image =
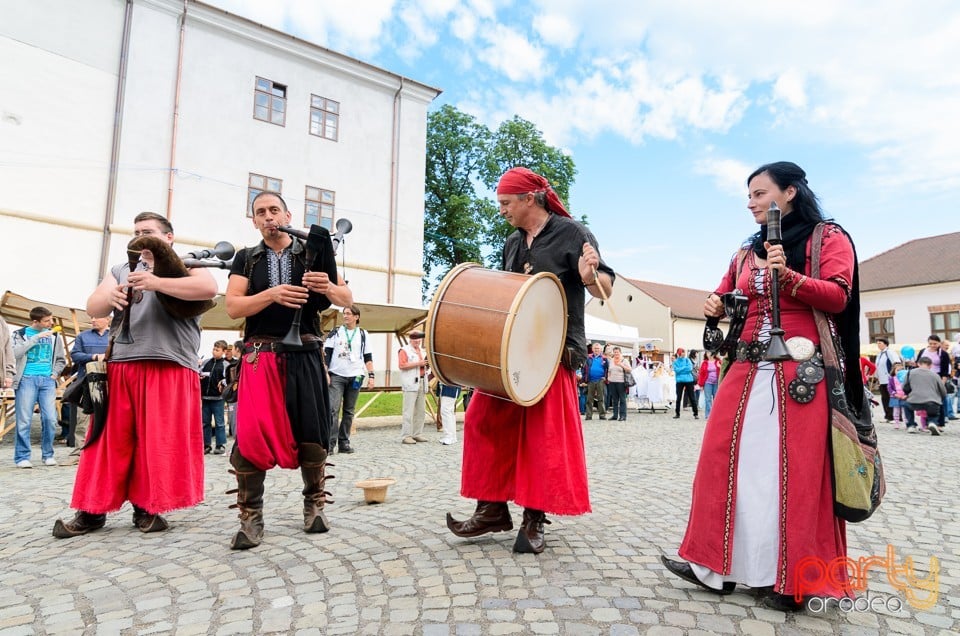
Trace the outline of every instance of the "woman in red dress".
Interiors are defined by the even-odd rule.
[[[821,559],[824,564],[846,557],[845,523],[834,515],[831,458],[828,443],[828,400],[819,337],[812,309],[824,311],[843,349],[838,355],[845,363],[846,390],[851,401],[864,399],[859,370],[859,298],[856,257],[852,242],[840,226],[827,222],[823,230],[819,278],[811,278],[811,236],[817,224],[825,222],[815,194],[809,188],[804,171],[791,162],[778,162],[760,167],[748,178],[749,208],[760,228],[734,257],[720,284],[704,303],[706,316],[724,315],[720,295],[737,289],[750,300],[738,347],[720,384],[706,426],[693,488],[689,524],[678,554],[688,562],[662,558],[667,569],[684,579],[721,594],[730,594],[738,583],[764,591],[763,604],[780,610],[799,610],[803,605],[793,596],[797,590],[798,562],[809,557]],[[778,270],[781,325],[792,359],[777,363],[762,360],[771,330],[771,270]],[[839,598],[849,594],[845,571],[821,581],[803,580],[802,593]],[[767,243],[766,214],[772,201],[782,209],[782,245]]]

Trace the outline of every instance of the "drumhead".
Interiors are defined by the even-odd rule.
[[[566,301],[559,279],[552,274],[541,273],[532,277],[516,295],[504,333],[502,342],[501,361],[505,361],[502,371],[504,385],[514,402],[526,406],[534,404],[540,400],[549,388],[557,371],[565,342],[567,316]]]

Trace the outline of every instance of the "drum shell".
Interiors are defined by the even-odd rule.
[[[450,271],[441,283],[432,301],[428,317],[427,350],[433,373],[445,384],[473,387],[525,406],[531,406],[541,399],[553,381],[564,347],[566,330],[566,301],[559,278],[549,273],[540,273],[533,276],[487,269],[473,263],[465,263]],[[522,322],[530,323],[531,318],[549,327],[549,335],[540,330],[534,334],[539,351],[527,361],[534,369],[508,368],[511,358],[509,347],[517,345],[515,328]],[[531,307],[533,297],[542,299],[545,293],[549,307]],[[533,376],[533,388],[519,378],[526,380]]]

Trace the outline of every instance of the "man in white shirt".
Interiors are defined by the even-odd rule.
[[[889,422],[893,422],[893,415],[892,410],[889,404],[890,398],[888,387],[888,383],[893,364],[902,361],[899,355],[896,351],[889,349],[889,341],[885,338],[877,338],[876,343],[880,353],[878,355],[876,359],[876,368],[875,375],[879,383],[881,398],[885,421]]]
[[[360,310],[355,304],[343,309],[344,324],[332,332],[325,342],[324,351],[328,370],[331,419],[330,452],[339,447],[339,453],[353,453],[350,437],[356,402],[365,379],[367,388],[373,388],[375,379],[372,354],[367,349],[367,332],[359,327]],[[342,405],[342,418],[339,417]]]

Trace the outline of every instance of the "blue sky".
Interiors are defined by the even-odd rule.
[[[606,262],[628,277],[705,289],[714,287],[737,245],[756,229],[746,207],[746,177],[758,164],[787,159],[802,165],[826,212],[852,233],[861,261],[909,240],[960,230],[960,70],[960,5],[950,0],[761,2],[744,0],[647,2],[562,0],[519,2],[495,0],[372,0],[355,3],[308,0],[207,0],[227,10],[443,90],[433,108],[450,103],[493,127],[516,114],[537,124],[548,142],[571,154],[579,171],[568,206],[576,214],[587,213]]]

